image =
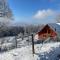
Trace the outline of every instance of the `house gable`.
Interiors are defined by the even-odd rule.
[[[40,40],[41,39],[47,39],[49,37],[53,37],[57,36],[57,34],[55,30],[56,29],[52,29],[48,24],[44,26],[43,29],[42,29],[37,33]]]

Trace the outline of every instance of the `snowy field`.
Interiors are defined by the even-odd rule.
[[[39,44],[35,44],[35,53],[33,57],[32,50],[32,46],[31,45],[29,46],[24,47],[11,50],[7,52],[1,53],[0,54],[0,60],[59,60],[60,56],[60,42],[53,42],[55,43],[50,42],[52,43]]]

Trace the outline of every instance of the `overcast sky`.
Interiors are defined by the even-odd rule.
[[[30,23],[34,24],[47,23],[55,23],[56,22],[55,18],[56,20],[56,16],[60,13],[60,0],[8,0],[9,5],[12,10],[12,11],[14,15],[15,21],[13,22],[20,23],[18,22],[22,23],[26,23],[30,24]]]

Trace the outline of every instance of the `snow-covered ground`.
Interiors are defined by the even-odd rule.
[[[15,47],[16,46],[15,37],[15,36],[11,37],[6,37],[0,38],[0,46],[1,50],[5,50],[3,49],[9,50]]]
[[[51,43],[45,43],[45,44],[35,44],[35,53],[33,57],[33,54],[32,54],[32,46],[30,45],[30,46],[22,47],[22,48],[13,49],[14,50],[8,51],[8,52],[0,53],[0,60],[59,60],[59,56],[60,56],[60,42],[54,42],[54,43],[51,42]],[[58,55],[59,55],[59,56]],[[57,56],[58,56],[58,57]]]
[[[24,36],[23,41],[21,37],[19,38],[18,38],[14,36],[8,36],[10,37],[6,37],[0,38],[0,47],[4,52],[4,50],[8,50],[12,49],[16,47],[16,41],[17,43],[17,47],[20,48],[24,46],[31,45],[31,36],[25,37]]]

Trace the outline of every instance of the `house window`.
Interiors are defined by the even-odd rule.
[[[43,35],[43,37],[46,37],[46,35]]]
[[[0,13],[0,17],[4,16],[3,15],[3,13]]]

